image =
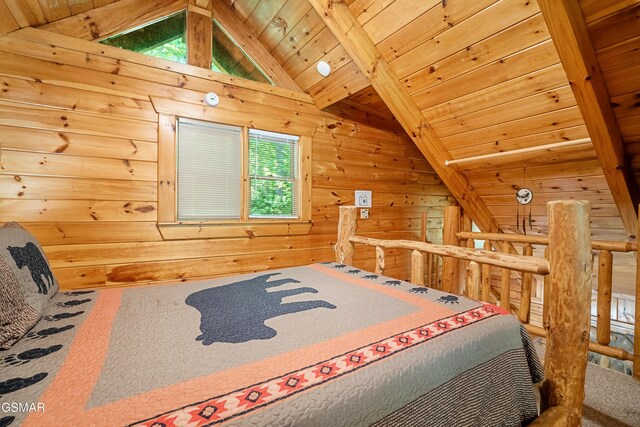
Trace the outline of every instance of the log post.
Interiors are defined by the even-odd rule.
[[[385,258],[384,249],[380,247],[376,246],[376,257],[375,274],[378,275],[382,275],[384,274],[385,264]]]
[[[466,271],[465,296],[472,299],[478,300],[481,298],[480,291],[481,287],[480,270],[479,265],[474,261],[470,261]]]
[[[501,278],[500,301],[500,307],[510,312],[511,310],[510,306],[511,278],[511,270],[504,268],[501,271]],[[511,244],[505,240],[502,244],[502,252],[507,254],[511,254]]]
[[[411,256],[411,282],[420,285],[424,285],[424,270],[425,262],[423,254],[417,250],[413,250]]]
[[[481,300],[485,302],[491,302],[491,280],[492,282],[491,273],[491,265],[483,264],[482,267],[482,291]],[[484,243],[483,249],[488,251],[492,251],[492,243],[487,239]]]
[[[355,236],[357,227],[356,218],[357,211],[355,206],[339,206],[339,220],[337,237],[337,241],[335,247],[336,262],[353,265],[354,245],[349,239]]]
[[[435,255],[428,253],[427,254],[427,268],[426,281],[425,285],[428,287],[432,287],[433,272],[434,268],[433,262]]]
[[[466,284],[465,280],[467,267],[468,267],[469,263],[468,261],[462,261],[458,260],[458,272],[459,288],[463,289]],[[461,210],[461,231],[468,232],[472,232],[472,220],[469,214],[465,210]],[[470,238],[463,242],[458,239],[460,245],[469,248],[473,248],[474,240]]]
[[[523,323],[529,323],[530,319],[531,291],[533,276],[531,273],[522,273],[522,278],[521,299],[519,313],[519,320]],[[526,244],[523,251],[523,255],[528,256],[533,256],[533,248],[531,244]]]
[[[597,310],[597,342],[602,345],[608,345],[610,342],[611,304],[612,280],[613,257],[612,252],[605,250],[601,250],[598,259],[599,264],[598,277]]]
[[[427,235],[427,225],[428,223],[427,218],[427,214],[426,212],[422,212],[421,217],[421,241],[424,242],[428,242]]]
[[[640,381],[640,307],[640,247],[636,249],[636,258],[637,263],[636,268],[636,281],[635,304],[634,345],[633,376]],[[640,224],[636,236],[636,241],[640,243]],[[639,221],[640,219],[640,207],[639,209]]]
[[[549,298],[549,313],[544,325],[547,332],[547,346],[545,358],[545,378],[543,402],[550,406],[562,406],[567,414],[567,426],[580,426],[584,396],[584,388],[589,340],[592,255],[590,237],[590,203],[585,201],[554,201],[547,204],[549,220],[550,287],[553,291],[553,298]]]
[[[428,237],[427,239],[428,233],[427,231],[428,227],[428,220],[426,212],[422,212],[421,217],[421,242],[428,242]],[[427,256],[426,280],[426,284],[423,280],[423,282],[428,288],[431,284],[432,260],[432,254],[427,253],[426,258]]]
[[[550,287],[550,275],[546,275],[543,279],[543,310],[542,315],[543,319],[543,325],[548,322],[549,304],[550,292],[551,294]],[[547,244],[544,251],[544,258],[548,260],[550,259],[549,248]]]
[[[459,242],[457,236],[460,226],[460,210],[459,206],[446,206],[444,210],[444,216],[443,243],[446,245],[459,246]],[[458,279],[458,263],[456,258],[450,257],[444,257],[443,263],[442,286],[442,291],[450,293],[459,294]]]

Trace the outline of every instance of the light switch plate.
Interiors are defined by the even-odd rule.
[[[368,191],[356,190],[355,193],[355,206],[359,208],[371,208],[372,206],[372,192]]]

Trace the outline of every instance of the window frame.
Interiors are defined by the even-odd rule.
[[[165,99],[167,110],[159,109],[158,148],[158,215],[157,226],[164,240],[199,238],[219,238],[297,235],[309,234],[311,227],[311,142],[314,128],[283,129],[263,122],[253,126],[253,120],[242,119],[242,115],[217,117],[216,110],[202,109],[195,110],[202,114],[193,114],[194,110],[182,108],[183,102]],[[241,165],[242,181],[241,214],[239,219],[229,219],[178,221],[177,213],[177,121],[179,117],[242,127],[242,156]],[[249,140],[248,128],[257,128],[268,131],[298,136],[298,218],[249,218],[249,190],[248,161]],[[169,110],[178,114],[168,114]]]

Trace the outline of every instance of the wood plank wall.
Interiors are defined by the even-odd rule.
[[[341,120],[321,112],[301,97],[281,90],[249,85],[220,83],[210,78],[210,72],[34,29],[23,29],[0,39],[0,222],[18,221],[35,234],[42,244],[63,289],[186,280],[332,260],[338,217],[338,205],[353,203],[353,189],[373,190],[373,206],[370,219],[359,222],[362,235],[396,238],[419,238],[421,212],[429,214],[429,237],[435,242],[441,241],[442,208],[454,200],[408,137]],[[277,114],[285,122],[300,115],[315,117],[320,123],[313,138],[312,230],[308,236],[163,241],[157,227],[157,116],[149,96],[178,99],[201,107],[205,92],[213,90],[222,96],[221,108]],[[387,257],[388,274],[402,278],[409,275],[409,255],[390,252]],[[369,250],[356,251],[357,267],[373,269],[373,257],[366,261]]]

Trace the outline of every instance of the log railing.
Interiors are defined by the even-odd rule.
[[[634,339],[634,351],[631,353],[623,349],[610,346],[613,263],[613,253],[636,252],[637,258],[638,247],[637,243],[593,240],[590,243],[592,251],[599,251],[597,255],[598,270],[597,281],[597,293],[596,342],[589,342],[589,350],[610,357],[633,362],[633,376],[640,380],[640,339]],[[510,293],[511,277],[511,271],[503,267],[501,274],[499,293],[501,307],[507,307],[518,316],[530,333],[539,336],[547,336],[546,329],[530,324],[532,275],[528,274],[521,274],[521,298],[519,308],[512,304],[505,294]],[[464,231],[455,234],[461,243],[477,240],[484,240],[488,246],[490,241],[502,248],[503,252],[507,252],[506,248],[512,244],[523,244],[523,254],[529,256],[533,255],[533,245],[549,248],[550,239],[546,236],[528,236],[511,234],[468,232]],[[634,337],[640,337],[640,274],[636,274],[636,287]],[[543,325],[545,317],[549,310],[550,293],[548,280],[545,276],[543,291]],[[489,269],[484,273],[487,280],[491,280]],[[545,250],[545,257],[548,258],[548,251]]]
[[[411,251],[412,269],[411,281],[420,284],[424,277],[424,253],[444,257],[443,290],[456,293],[460,288],[457,278],[459,260],[469,261],[465,283],[465,294],[475,299],[486,300],[490,293],[490,282],[482,277],[492,266],[521,272],[525,274],[539,274],[549,278],[549,287],[554,296],[550,301],[544,329],[547,339],[547,349],[545,355],[545,383],[543,387],[543,405],[552,409],[540,416],[545,425],[580,425],[586,370],[589,323],[591,255],[590,238],[590,208],[588,202],[572,201],[548,203],[550,236],[547,240],[550,255],[548,259],[530,256],[495,252],[487,249],[481,250],[460,247],[450,244],[441,245],[403,240],[385,240],[356,236],[356,209],[352,206],[341,206],[338,234],[335,250],[337,262],[353,264],[354,244],[364,244],[376,247],[376,274],[384,273],[384,249],[406,249]],[[456,242],[460,237],[459,233],[444,229],[444,243]],[[456,230],[460,223],[460,214],[453,221],[445,215],[445,223]],[[567,318],[573,321],[569,324],[565,323]]]

